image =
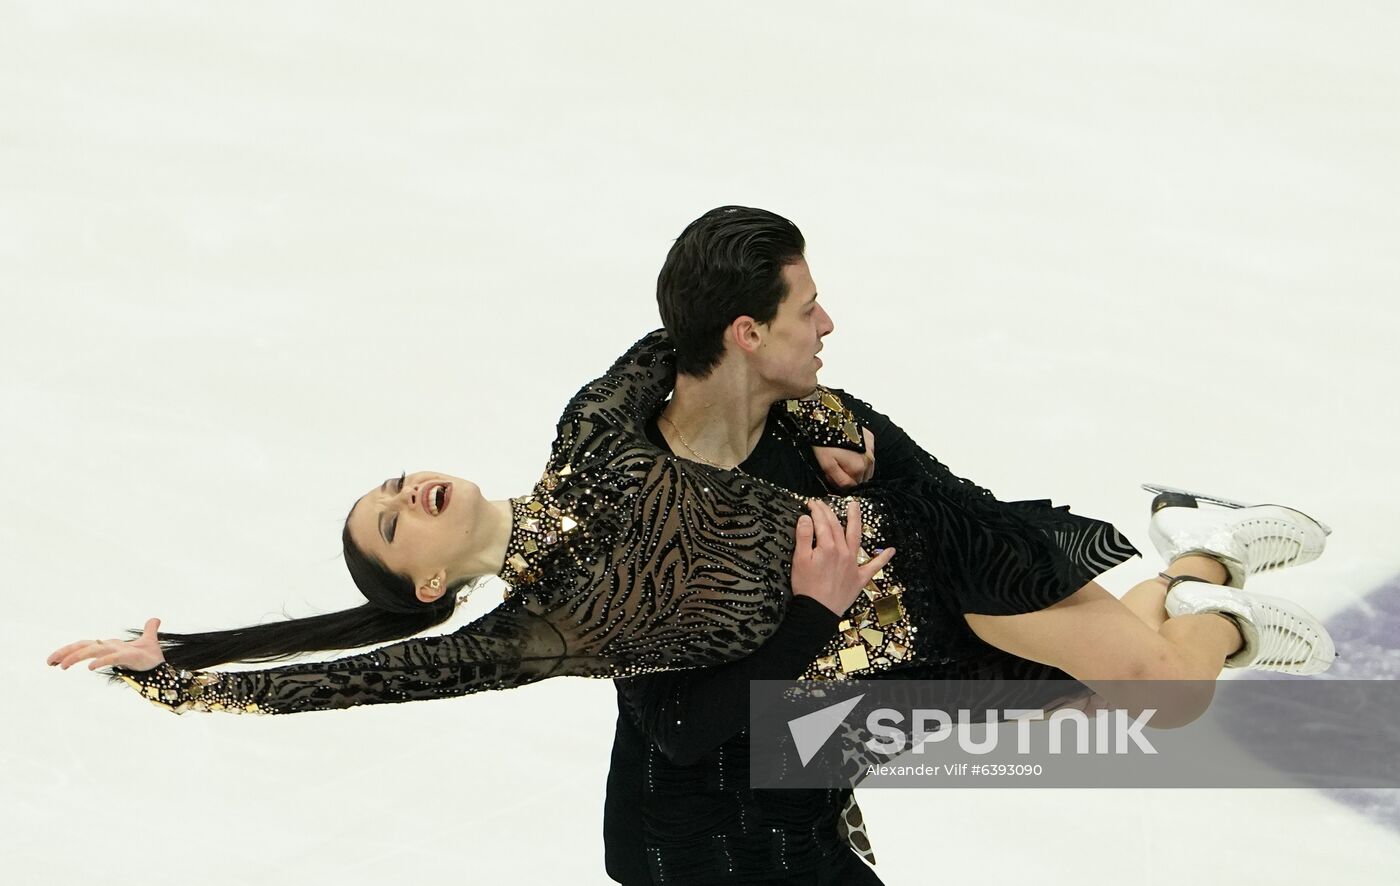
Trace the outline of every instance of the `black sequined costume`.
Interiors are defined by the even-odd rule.
[[[172,710],[288,713],[456,696],[564,675],[619,677],[723,663],[751,654],[774,632],[790,598],[789,571],[796,520],[807,511],[803,498],[737,471],[714,468],[661,451],[646,437],[645,426],[671,389],[674,370],[670,342],[660,330],[641,339],[604,375],[580,389],[561,416],[547,469],[531,495],[514,501],[512,529],[502,576],[514,590],[500,607],[449,635],[411,639],[341,659],[237,672],[188,672],[165,665],[142,673],[117,669],[117,675],[154,702]],[[808,675],[820,677],[859,675],[953,652],[942,640],[969,634],[960,612],[1004,614],[1044,609],[1136,552],[1111,526],[1038,503],[1002,503],[919,450],[917,464],[903,466],[901,488],[863,487],[860,492],[868,550],[894,544],[901,553],[868,587]],[[860,427],[837,394],[822,389],[815,397],[774,406],[807,442],[862,450]],[[839,515],[845,499],[831,499]]]

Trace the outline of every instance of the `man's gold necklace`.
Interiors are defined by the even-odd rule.
[[[738,467],[725,467],[707,458],[694,449],[686,439],[677,425],[664,414],[659,418],[669,424],[684,447],[701,462],[709,466],[722,470],[732,470]]]

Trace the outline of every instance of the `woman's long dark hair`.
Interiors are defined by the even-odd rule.
[[[468,578],[453,583],[433,605],[417,600],[415,585],[409,577],[391,572],[381,561],[361,550],[351,539],[347,520],[342,536],[344,558],[353,580],[368,601],[365,605],[343,611],[228,630],[193,633],[158,633],[166,661],[174,667],[196,670],[223,663],[275,661],[311,651],[349,649],[380,644],[408,637],[446,621],[454,612],[457,591],[472,580]]]

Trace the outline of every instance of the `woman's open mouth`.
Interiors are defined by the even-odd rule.
[[[423,508],[429,515],[436,516],[442,513],[450,503],[452,484],[447,482],[435,482],[427,487],[423,492],[420,500]]]

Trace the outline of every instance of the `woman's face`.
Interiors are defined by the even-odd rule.
[[[464,576],[457,569],[460,564],[469,560],[474,549],[473,527],[480,523],[486,503],[478,487],[470,481],[435,472],[418,472],[386,480],[357,500],[347,520],[351,538],[362,551],[381,560],[391,571],[409,576],[417,587],[422,587],[434,577],[442,578],[444,585]]]

